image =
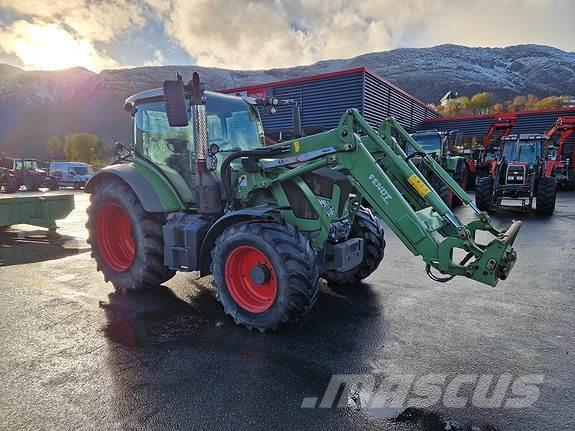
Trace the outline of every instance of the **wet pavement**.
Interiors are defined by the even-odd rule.
[[[380,268],[363,284],[347,289],[332,289],[325,284],[314,308],[298,324],[275,333],[262,334],[237,326],[224,313],[207,278],[198,280],[195,274],[179,274],[164,285],[141,294],[118,294],[100,277],[89,254],[84,226],[88,195],[75,191],[76,211],[59,223],[63,237],[56,242],[45,239],[42,231],[22,225],[0,234],[0,387],[0,429],[151,429],[353,429],[420,430],[466,429],[485,430],[567,430],[575,428],[574,325],[575,291],[575,193],[560,193],[556,214],[549,218],[510,212],[493,216],[497,223],[507,223],[516,217],[525,221],[516,243],[519,259],[509,279],[493,288],[458,279],[446,284],[437,284],[426,277],[421,259],[411,255],[388,230],[386,256]],[[444,374],[451,378],[461,375],[544,375],[537,401],[529,408],[449,407],[440,402],[428,408],[358,409],[360,395],[351,395],[344,408],[319,408],[317,404],[307,405],[304,399],[321,399],[333,375],[374,376],[379,383],[385,376]],[[457,211],[463,219],[469,215],[467,208]]]

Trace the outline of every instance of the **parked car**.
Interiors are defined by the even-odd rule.
[[[92,168],[89,164],[78,162],[51,162],[49,170],[50,174],[57,179],[59,186],[65,187],[67,186],[79,189],[85,186],[94,173]]]

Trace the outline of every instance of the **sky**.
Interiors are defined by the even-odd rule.
[[[96,72],[116,68],[176,64],[195,64],[203,66],[239,69],[264,69],[309,64],[325,59],[348,58],[370,52],[409,47],[426,47],[449,43],[471,46],[496,47],[531,43],[549,45],[568,51],[575,51],[575,0],[197,0],[0,0],[0,62],[30,70],[52,70],[80,66]]]

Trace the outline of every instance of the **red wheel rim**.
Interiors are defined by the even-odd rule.
[[[99,209],[97,216],[96,233],[96,239],[99,253],[109,267],[116,271],[121,272],[125,271],[132,265],[135,255],[135,243],[132,234],[131,228],[132,226],[130,218],[124,209],[116,203],[108,203]]]
[[[235,301],[239,306],[248,311],[254,313],[261,313],[269,309],[274,302],[277,294],[277,279],[273,266],[265,254],[253,247],[249,246],[239,246],[230,253],[226,261],[225,268],[225,279],[228,290]]]

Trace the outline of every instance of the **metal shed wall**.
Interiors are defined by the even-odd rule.
[[[447,131],[456,130],[463,134],[465,138],[474,137],[479,138],[477,142],[482,142],[482,138],[486,134],[490,127],[494,117],[493,115],[481,115],[477,116],[446,118],[426,120],[420,128],[430,130],[434,129]],[[524,111],[516,113],[517,120],[511,133],[543,133],[550,128],[559,116],[571,116],[575,115],[575,108],[564,108],[564,109],[533,111]],[[567,154],[572,154],[575,136],[571,136],[567,142]]]
[[[336,127],[345,109],[357,108],[373,127],[390,115],[396,117],[404,127],[412,129],[427,118],[436,118],[440,116],[422,102],[363,67],[319,75],[278,82],[239,88],[222,90],[224,93],[253,94],[272,96],[282,99],[295,99],[300,106],[303,129],[316,129],[327,130]],[[283,106],[273,115],[263,111],[262,118],[265,130],[270,133],[288,130],[292,127],[292,110]]]
[[[363,115],[373,128],[387,117],[391,116],[395,117],[402,126],[411,131],[418,127],[425,120],[431,118],[438,118],[439,114],[419,100],[371,72],[367,70],[364,73],[365,78],[364,105]]]

